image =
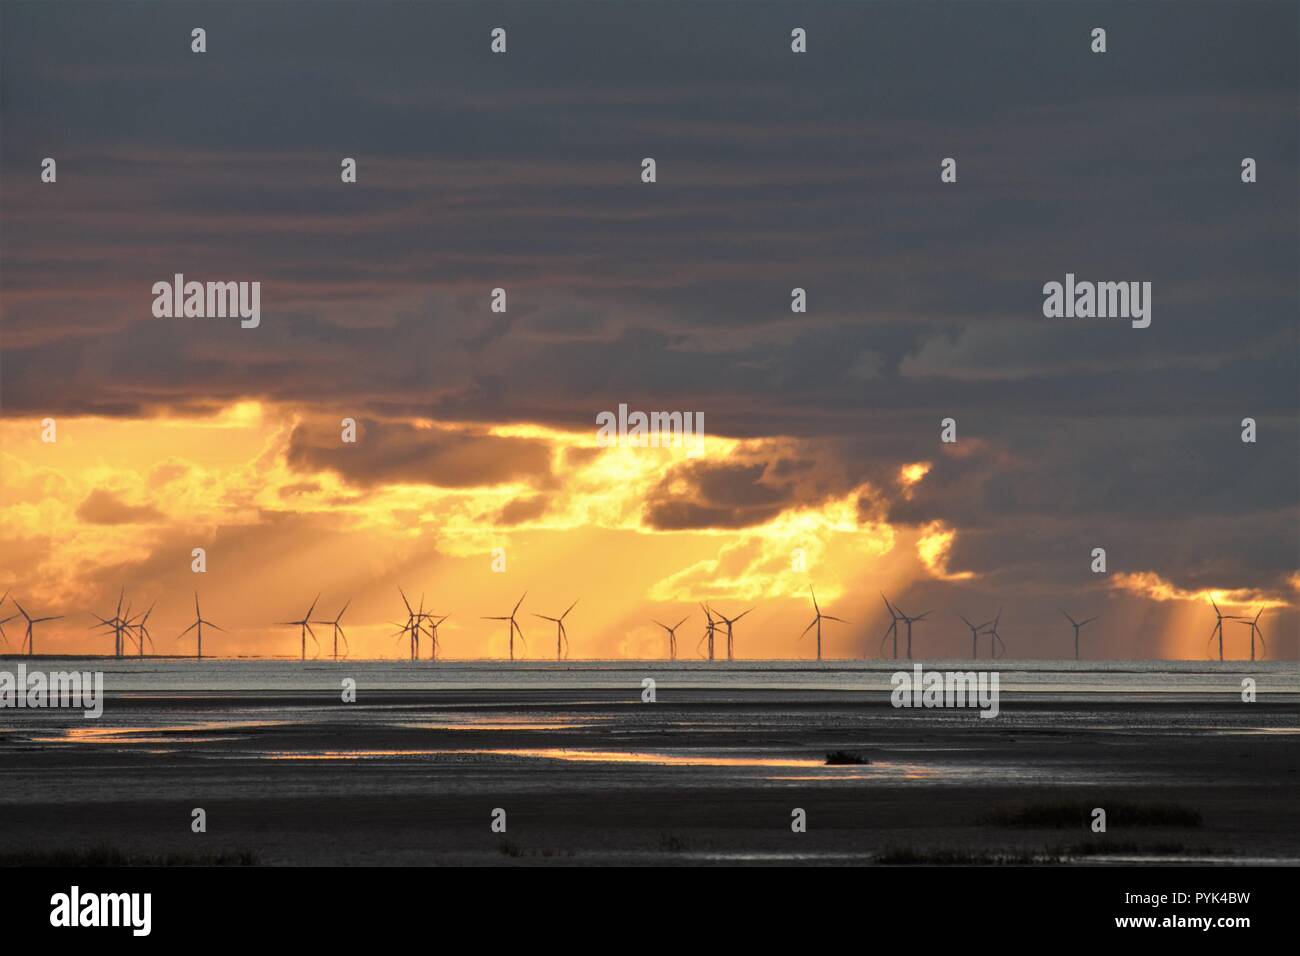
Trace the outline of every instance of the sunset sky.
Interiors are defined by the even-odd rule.
[[[270,623],[300,617],[320,591],[319,619],[343,606],[354,656],[398,656],[399,586],[449,620],[440,632],[446,657],[504,656],[506,615],[520,596],[529,657],[554,657],[553,616],[580,597],[568,622],[573,658],[664,656],[663,622],[683,618],[682,656],[694,656],[706,600],[727,613],[758,607],[737,629],[738,657],[812,657],[810,585],[828,613],[826,656],[874,655],[888,621],[880,590],[909,612],[934,611],[915,631],[919,657],[970,653],[960,614],[983,622],[1002,606],[1010,657],[1069,657],[1073,634],[1057,609],[1102,619],[1084,630],[1085,657],[1205,657],[1215,594],[1226,614],[1264,613],[1270,657],[1300,655],[1300,368],[1297,345],[1297,14],[1295,4],[1029,6],[989,27],[987,6],[873,5],[867,31],[857,4],[38,4],[6,2],[0,10],[1,95],[0,581],[31,613],[67,615],[36,630],[40,652],[111,652],[89,614],[111,615],[121,587],[137,610],[149,604],[159,652],[189,652],[194,591],[224,633],[205,637],[206,654],[297,655],[297,631]],[[1065,277],[1153,283],[1153,323],[1042,317],[1042,285]],[[178,273],[199,281],[261,281],[261,326],[226,318],[154,318],[151,286]],[[619,407],[703,413],[705,450],[597,447],[595,416]],[[1248,653],[1247,628],[1231,625],[1228,655]],[[1108,28],[1109,53],[1089,53],[1089,29]],[[792,27],[808,29],[808,54],[790,53]],[[940,183],[939,161],[957,158],[958,183]],[[488,51],[494,26],[508,29],[508,53]],[[208,53],[190,53],[190,29],[206,28]],[[1240,182],[1243,156],[1258,160],[1259,182]],[[807,289],[808,313],[790,312],[791,288]],[[358,182],[340,183],[342,158],[357,158]],[[1094,547],[1107,549],[1108,574],[1089,571]],[[957,419],[957,443],[939,442],[944,417]],[[41,183],[42,158],[57,159],[57,183]],[[658,182],[641,183],[642,158],[656,158]],[[1245,416],[1258,421],[1258,443],[1240,441]],[[340,441],[341,420],[359,422],[356,444]],[[508,291],[506,314],[488,308],[495,287]],[[195,547],[207,549],[207,573],[190,572]]]

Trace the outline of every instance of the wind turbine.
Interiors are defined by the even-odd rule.
[[[138,623],[133,623],[129,619],[126,624],[128,629],[132,627],[136,628],[139,653],[139,657],[145,657],[145,644],[146,640],[153,647],[152,638],[147,626],[148,619],[155,605],[151,605],[140,617]]]
[[[203,619],[201,614],[197,592],[195,592],[195,603],[196,621],[183,631],[176,639],[177,640],[183,637],[191,630],[197,629],[197,659],[202,660],[202,627],[205,624],[219,631],[225,632],[225,630],[214,623]]]
[[[299,626],[301,639],[301,660],[305,662],[305,642],[309,633],[319,652],[320,646],[310,625],[310,616],[319,600],[319,593],[302,620],[275,622],[278,626]]]
[[[1253,619],[1247,618],[1237,618],[1241,621],[1249,626],[1251,638],[1251,661],[1256,660],[1255,647],[1255,639],[1257,635],[1259,639],[1262,649],[1267,648],[1262,634],[1262,630],[1258,625],[1259,619],[1265,609],[1261,608]]]
[[[445,615],[437,617],[431,614],[427,616],[429,621],[428,627],[430,636],[431,650],[431,660],[436,660],[438,649],[440,645],[438,637],[438,627],[451,616]]]
[[[961,619],[971,632],[972,644],[972,655],[973,659],[978,659],[978,636],[995,625],[996,621],[988,621],[976,626],[963,616],[965,615],[958,614],[959,618]]]
[[[28,649],[28,656],[34,656],[34,638],[33,627],[35,623],[39,623],[61,619],[63,615],[33,618],[28,614],[19,602],[15,598],[14,603],[21,615],[26,620],[26,628],[24,642]]]
[[[515,616],[527,595],[526,590],[517,603],[509,616],[486,616],[481,619],[509,621],[509,638],[510,660],[514,661],[514,637],[517,630],[520,638],[526,646],[526,642],[522,629],[518,624]]]
[[[993,621],[989,624],[986,632],[990,637],[990,654],[992,658],[999,658],[998,648],[1001,647],[1002,651],[1005,651],[1005,645],[997,629],[1000,623],[1000,616],[1004,608],[1000,607],[998,612]]]
[[[707,640],[707,659],[711,661],[714,660],[714,641],[717,624],[713,617],[713,613],[709,607],[703,603],[700,604],[705,613],[707,622],[705,632],[697,646],[697,648]]]
[[[1079,660],[1079,632],[1083,626],[1097,619],[1098,615],[1077,623],[1071,616],[1062,609],[1059,609],[1061,612],[1072,625],[1074,629],[1074,642],[1075,660]]]
[[[557,661],[562,659],[562,655],[567,658],[569,644],[565,627],[563,622],[568,613],[574,608],[580,599],[578,599],[557,618],[534,613],[534,616],[557,623]]]
[[[655,620],[654,623],[666,631],[669,639],[670,656],[670,660],[676,661],[677,649],[677,641],[675,632],[685,621],[689,619],[689,614],[674,625],[670,627]]]
[[[849,623],[842,619],[829,615],[823,615],[815,598],[815,591],[810,585],[810,591],[815,610],[815,617],[800,636],[802,639],[815,625],[817,644],[817,660],[822,661],[822,644],[821,623],[822,619],[836,621],[842,623]]]
[[[719,612],[714,611],[718,616],[719,620],[726,625],[727,631],[727,661],[733,660],[734,644],[733,625],[749,613],[756,609],[752,607],[734,618],[727,618]]]
[[[906,623],[907,627],[907,658],[912,660],[912,627],[913,623],[923,620],[932,612],[927,610],[927,611],[917,616],[908,616],[900,609],[898,609],[898,618]]]
[[[1228,616],[1222,615],[1216,603],[1211,598],[1211,603],[1214,609],[1216,616],[1216,623],[1207,642],[1212,644],[1217,634],[1219,646],[1219,658],[1221,662],[1224,658],[1224,645],[1223,620],[1248,620],[1238,616]]]
[[[338,660],[338,643],[341,636],[345,646],[345,658],[350,651],[350,647],[340,622],[350,603],[350,599],[345,604],[334,620],[315,621],[314,623],[331,625],[333,632],[333,659]]]
[[[880,650],[883,651],[886,642],[892,635],[893,641],[893,651],[892,655],[893,659],[897,659],[898,655],[898,622],[902,619],[895,608],[882,593],[881,596],[891,616],[891,624],[882,637],[880,644]]]
[[[409,633],[410,637],[410,660],[417,660],[419,655],[419,641],[422,627],[428,615],[423,611],[423,598],[422,594],[418,612],[412,608],[402,588],[399,585],[399,590],[408,613],[407,621],[398,634],[398,639]]]
[[[92,616],[96,617],[100,624],[95,627],[107,627],[113,630],[115,641],[114,645],[115,657],[120,659],[123,655],[124,644],[123,639],[123,632],[127,625],[127,621],[122,618],[122,604],[124,596],[124,589],[120,591],[114,617],[106,619],[92,612]]]

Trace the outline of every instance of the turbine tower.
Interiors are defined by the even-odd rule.
[[[749,613],[756,609],[752,607],[734,618],[728,618],[715,610],[720,622],[726,625],[727,635],[727,660],[731,662],[734,658],[734,640],[733,625]]]
[[[882,653],[885,645],[892,635],[893,641],[893,648],[892,655],[893,659],[897,659],[898,655],[898,623],[902,618],[896,609],[882,593],[881,595],[891,617],[891,624],[882,637],[879,649]]]
[[[1081,628],[1085,625],[1097,619],[1098,616],[1096,616],[1077,622],[1067,613],[1063,609],[1059,609],[1060,611],[1072,625],[1074,629],[1074,657],[1076,661],[1079,660],[1079,636]]]
[[[1238,618],[1241,622],[1246,624],[1250,628],[1251,644],[1251,662],[1256,660],[1255,640],[1257,635],[1262,649],[1266,649],[1266,645],[1263,637],[1262,630],[1258,624],[1259,619],[1265,609],[1261,608],[1253,619],[1247,618]]]
[[[139,617],[138,621],[128,620],[126,624],[127,629],[134,627],[137,633],[138,653],[142,659],[145,655],[145,646],[146,640],[152,648],[154,643],[147,625],[148,620],[155,605],[151,604],[148,610]]]
[[[670,660],[676,661],[677,651],[677,641],[675,632],[685,621],[689,619],[689,614],[674,625],[670,627],[655,620],[654,623],[666,631],[669,640]]]
[[[1211,603],[1214,609],[1216,616],[1216,623],[1207,642],[1208,644],[1212,644],[1217,634],[1219,649],[1219,661],[1224,660],[1224,642],[1223,621],[1228,620],[1248,620],[1238,616],[1228,616],[1222,615],[1216,603],[1211,598]]]
[[[526,596],[527,592],[525,591],[510,614],[506,616],[499,616],[483,617],[483,619],[509,621],[509,642],[510,660],[514,661],[514,636],[517,631],[521,641],[526,645],[523,632],[516,620],[516,615]]]
[[[815,597],[815,591],[810,585],[810,592],[815,610],[815,617],[802,633],[799,638],[806,636],[809,630],[816,626],[817,655],[816,660],[822,661],[822,633],[821,624],[822,620],[829,620],[844,623],[849,623],[837,617],[822,613]]]
[[[438,636],[438,627],[451,616],[449,615],[444,615],[436,617],[431,614],[427,616],[429,621],[428,628],[430,636],[431,652],[430,660],[437,660],[437,656],[440,643]]]
[[[965,615],[957,614],[970,631],[972,642],[972,655],[973,659],[978,659],[978,636],[993,624],[992,620],[976,626],[963,616]]]
[[[34,656],[34,624],[62,619],[63,615],[33,618],[28,614],[16,598],[13,602],[26,622],[24,642],[28,650],[28,656]]]
[[[918,616],[907,616],[901,609],[897,609],[898,619],[906,623],[907,629],[907,639],[906,643],[907,651],[907,658],[912,660],[912,624],[923,620],[932,612],[928,610]]]
[[[989,624],[986,632],[990,637],[990,656],[995,659],[1001,656],[998,650],[999,646],[1005,653],[1005,645],[997,629],[1000,623],[1000,619],[1003,609],[1001,606],[993,621]]]
[[[423,609],[424,595],[421,595],[419,610],[413,609],[400,585],[398,589],[408,613],[406,624],[398,632],[398,640],[409,634],[410,642],[410,660],[414,661],[419,659],[419,647],[420,637],[425,620],[428,616]]]
[[[705,604],[701,602],[701,606],[706,616],[706,630],[699,643],[696,649],[707,640],[707,659],[711,661],[714,660],[714,640],[717,623],[714,619],[712,610]]]
[[[197,655],[196,659],[202,660],[202,629],[205,624],[219,631],[225,632],[225,629],[220,627],[214,623],[206,620],[202,618],[199,603],[197,592],[195,592],[195,603],[196,621],[187,628],[181,634],[177,636],[176,640],[180,639],[191,630],[197,629]]]
[[[94,627],[103,627],[112,628],[114,635],[114,656],[119,659],[123,657],[124,649],[123,632],[127,629],[127,622],[122,616],[122,604],[124,596],[124,589],[120,591],[114,617],[106,619],[92,612],[93,615],[100,623]]]
[[[350,605],[350,598],[345,604],[334,620],[315,621],[314,623],[331,626],[333,634],[333,659],[338,661],[338,645],[340,637],[343,639],[345,650],[345,658],[350,652],[350,647],[340,622],[343,615]]]
[[[274,622],[279,626],[299,626],[301,639],[301,660],[305,662],[305,647],[308,633],[317,647],[319,654],[320,645],[311,627],[310,616],[319,600],[320,594],[318,593],[317,598],[313,600],[312,604],[303,619],[283,622]]]
[[[579,598],[562,613],[558,618],[534,613],[534,616],[557,623],[557,661],[567,657],[569,644],[565,627],[563,622],[568,613],[578,604]]]

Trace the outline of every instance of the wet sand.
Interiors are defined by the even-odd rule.
[[[710,678],[715,687],[660,685],[656,703],[641,703],[639,686],[615,689],[566,671],[566,687],[364,689],[356,703],[343,704],[336,693],[295,687],[209,691],[142,689],[113,692],[100,721],[82,720],[74,711],[0,712],[0,857],[102,846],[140,857],[247,852],[260,864],[538,864],[778,862],[852,863],[1028,860],[1091,863],[1134,860],[1240,863],[1300,861],[1300,696],[1287,692],[1244,705],[1234,694],[1003,694],[1001,716],[989,721],[974,711],[894,709],[886,692],[754,686],[743,674]],[[1109,807],[1108,833],[1095,835],[1088,826],[1091,807]],[[833,750],[862,755],[865,765],[825,766]],[[206,810],[207,833],[191,833],[191,810]],[[807,811],[807,833],[791,832],[793,809]],[[506,811],[507,833],[490,830],[495,808]]]

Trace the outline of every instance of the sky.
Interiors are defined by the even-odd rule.
[[[876,655],[889,620],[880,592],[914,616],[917,656],[970,655],[962,614],[979,623],[998,613],[1010,657],[1071,657],[1070,615],[1100,619],[1083,630],[1085,658],[1206,658],[1214,612],[1261,617],[1270,657],[1300,656],[1300,368],[1297,209],[1297,7],[1290,3],[555,3],[5,3],[0,9],[0,583],[36,617],[40,652],[111,652],[112,638],[90,628],[124,590],[135,611],[148,607],[159,652],[191,653],[194,593],[223,632],[205,639],[206,654],[297,655],[299,632],[272,622],[334,616],[342,605],[353,656],[400,656],[401,589],[449,620],[439,632],[445,657],[506,655],[505,615],[519,598],[528,657],[554,657],[553,616],[579,599],[567,622],[573,658],[664,656],[663,623],[678,622],[681,655],[696,656],[707,601],[727,615],[755,608],[736,628],[739,658],[813,656],[811,587],[826,613],[825,657]],[[1043,285],[1070,272],[1082,280],[1151,282],[1152,323],[1043,317]],[[261,282],[261,321],[154,316],[152,286],[179,273],[191,280]],[[595,417],[619,407],[703,414],[704,450],[599,447]],[[1228,624],[1227,657],[1249,654],[1247,627]],[[1241,182],[1242,157],[1256,159],[1258,182]],[[507,52],[490,52],[492,28],[507,30]],[[943,158],[957,159],[957,182],[940,182]],[[791,52],[793,28],[807,30],[807,53]],[[207,52],[191,52],[192,28],[206,29]],[[343,158],[357,160],[357,182],[340,181]],[[57,160],[57,182],[41,182],[43,158]],[[807,290],[807,312],[791,312],[794,287]],[[1089,50],[1097,26],[1107,29],[1107,52]],[[1241,441],[1244,417],[1257,421],[1257,442]],[[506,312],[491,311],[492,289],[506,289]],[[356,420],[358,441],[342,442],[343,419]],[[943,419],[955,419],[957,441],[940,441]],[[1093,548],[1106,549],[1106,573],[1093,573]],[[656,182],[642,182],[643,158],[656,159]]]

